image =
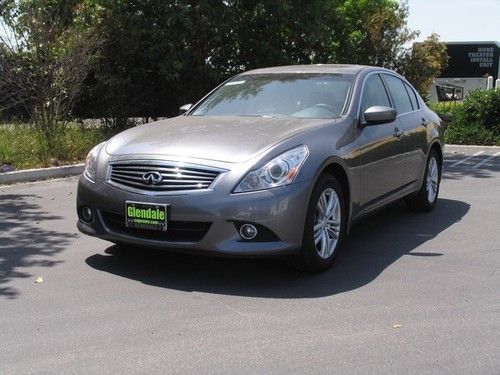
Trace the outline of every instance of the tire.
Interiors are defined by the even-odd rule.
[[[314,273],[323,271],[327,269],[331,266],[338,254],[343,242],[347,220],[344,197],[340,184],[336,178],[330,175],[324,175],[319,178],[312,192],[307,211],[306,216],[302,248],[301,251],[294,260],[294,265],[298,268],[303,271]],[[320,207],[327,207],[330,211],[325,215]],[[320,198],[323,203],[320,203]]]
[[[439,157],[434,149],[431,149],[427,160],[424,178],[421,188],[417,193],[410,196],[405,199],[406,203],[410,209],[415,211],[426,212],[432,211],[436,205],[438,200],[439,190],[441,178],[441,162]]]

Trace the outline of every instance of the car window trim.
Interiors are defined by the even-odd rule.
[[[393,74],[388,74],[390,73],[383,72],[382,74],[382,78],[385,83],[386,83],[389,94],[392,99],[393,99],[394,107],[397,113],[397,117],[415,112],[417,111],[413,109],[413,103],[412,105],[411,99],[407,91],[404,84],[406,82],[399,77]],[[410,107],[412,108],[412,111],[402,112],[404,113],[398,113],[398,109],[395,106],[395,102],[393,98],[393,95],[390,89],[388,84],[385,79],[384,75],[389,75],[399,80],[403,86],[404,92],[406,92],[407,94],[408,99],[410,103]]]
[[[338,117],[336,118],[340,118],[343,116],[347,115],[352,99],[353,95],[355,80],[355,78],[354,78],[349,87],[344,104],[344,105]]]
[[[410,82],[408,81],[403,77],[401,78],[405,85],[405,87],[410,89],[412,93],[415,98],[417,105],[417,110],[423,109],[422,108],[422,106],[421,99],[416,89],[412,86]]]
[[[410,99],[410,101],[413,111],[415,111],[419,109],[418,105],[419,105],[418,101],[413,91],[409,85],[409,84],[404,81],[402,81],[403,83],[403,85]],[[414,103],[412,99],[412,94],[415,101],[415,103],[417,106],[417,108],[414,108]],[[410,92],[411,90],[411,94]]]
[[[392,100],[392,98],[389,94],[388,89],[385,82],[382,78],[381,75],[382,71],[374,71],[365,75],[365,76],[362,83],[360,94],[360,100],[359,98],[357,113],[358,121],[362,121],[363,117],[361,112],[361,108],[363,100],[365,86],[367,79],[373,75],[379,75],[379,77],[386,92],[387,97],[392,108],[394,108],[394,104]]]
[[[422,105],[421,100],[419,95],[417,95],[416,91],[410,83],[403,77],[401,77],[391,72],[382,72],[382,74],[385,74],[393,76],[399,79],[408,85],[414,91],[418,106],[418,109],[403,113],[396,116],[398,118],[401,116],[405,116],[409,114],[414,114],[412,113],[418,112],[422,110]],[[410,98],[410,102],[411,104],[411,100]],[[395,107],[392,108],[396,109]]]

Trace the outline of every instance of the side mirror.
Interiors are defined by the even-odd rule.
[[[367,125],[372,125],[392,122],[395,121],[397,114],[396,110],[394,108],[383,106],[372,106],[367,109],[364,113],[364,118]]]
[[[179,108],[179,115],[183,115],[184,114],[192,108],[193,104],[189,103],[184,105]]]

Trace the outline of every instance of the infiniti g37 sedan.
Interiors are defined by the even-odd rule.
[[[224,82],[196,104],[181,107],[181,116],[128,129],[93,148],[87,158],[84,172],[79,181],[77,199],[78,227],[81,232],[120,244],[230,256],[286,256],[308,272],[325,270],[332,264],[352,224],[362,216],[403,197],[411,209],[431,211],[437,203],[443,158],[442,130],[439,117],[429,109],[409,82],[393,71],[375,67],[348,65],[310,65],[267,68],[244,72]]]

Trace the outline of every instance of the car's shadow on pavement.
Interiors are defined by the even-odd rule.
[[[409,211],[401,204],[394,205],[356,224],[347,240],[343,251],[332,268],[324,273],[314,275],[304,274],[293,270],[281,261],[271,260],[215,258],[162,252],[157,250],[133,249],[117,246],[112,246],[105,250],[105,254],[94,254],[86,259],[87,264],[95,269],[139,281],[149,285],[178,290],[233,295],[272,298],[302,298],[321,297],[356,289],[372,281],[387,267],[404,255],[421,256],[442,256],[438,249],[430,253],[414,252],[417,247],[462,219],[470,209],[469,204],[457,200],[441,199],[432,214],[416,214]]]

